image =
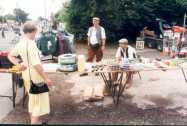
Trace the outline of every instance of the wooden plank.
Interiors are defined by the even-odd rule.
[[[0,72],[3,73],[12,73],[8,70],[10,69],[2,69],[4,68],[0,69]]]

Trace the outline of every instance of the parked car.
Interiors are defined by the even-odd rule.
[[[144,40],[146,45],[150,48],[155,48],[160,51],[164,50],[163,49],[163,41],[165,41],[168,37],[170,38],[172,34],[172,27],[165,21],[160,19],[156,19],[156,20],[152,22],[145,27],[143,29],[141,33],[142,37]]]

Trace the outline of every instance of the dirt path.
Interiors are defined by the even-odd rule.
[[[184,125],[187,124],[187,96],[187,92],[186,94],[187,87],[183,77],[180,71],[159,71],[155,72],[141,72],[142,80],[140,80],[138,76],[135,76],[134,81],[133,87],[125,92],[123,97],[121,99],[119,106],[117,107],[112,104],[105,105],[106,102],[111,102],[111,97],[105,97],[103,101],[95,102],[85,102],[82,97],[82,83],[77,83],[77,79],[78,77],[76,73],[72,73],[67,75],[63,74],[60,75],[50,74],[50,78],[52,79],[56,86],[56,88],[50,93],[51,103],[51,113],[48,117],[49,124],[128,124],[132,125],[139,124],[137,125],[155,124],[159,125],[168,124]],[[29,120],[27,111],[27,107],[24,108],[23,109],[20,102],[12,112],[8,114],[6,118],[3,119],[3,123],[14,123],[18,124],[23,123],[29,123]],[[165,57],[160,53],[154,50],[147,49],[140,53],[146,57]],[[110,57],[114,56],[115,52],[113,48],[107,49],[106,57]],[[79,54],[85,53],[86,51],[82,45],[79,45]],[[89,77],[95,82],[93,75]],[[89,79],[89,83],[85,82],[88,85],[92,85]]]

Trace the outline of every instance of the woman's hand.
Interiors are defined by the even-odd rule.
[[[115,62],[120,65],[121,63],[122,65],[122,59],[123,58],[119,57],[115,59]]]
[[[21,63],[22,64],[18,64],[18,68],[20,71],[24,71],[28,68],[27,67],[25,64]]]
[[[47,84],[50,89],[52,89],[52,87],[53,85],[51,80],[47,78],[46,80],[45,78],[45,83]]]

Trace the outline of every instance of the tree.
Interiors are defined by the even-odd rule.
[[[177,0],[176,2],[186,7],[185,8],[187,7],[187,0]]]
[[[15,16],[11,14],[8,14],[4,16],[6,20],[16,20],[16,17]]]
[[[28,13],[25,12],[19,8],[15,8],[14,10],[14,14],[16,17],[16,21],[21,22],[19,23],[23,23],[28,19],[27,16],[28,18]]]
[[[134,40],[139,34],[143,27],[149,24],[152,25],[156,18],[160,18],[164,19],[170,23],[174,21],[178,22],[181,25],[185,11],[186,3],[185,5],[186,0],[165,0],[167,1],[159,0],[104,0],[72,0],[67,7],[55,15],[56,19],[65,21],[67,24],[67,30],[75,34],[76,39],[85,39],[88,28],[91,24],[92,17],[97,16],[101,18],[101,23],[105,28],[107,35],[108,41],[114,42],[118,40],[123,37],[127,37],[129,39]]]
[[[6,22],[6,18],[5,20],[4,16],[0,16],[0,23],[2,23]]]
[[[59,10],[55,15],[55,21],[62,22],[60,21],[66,20],[67,16],[66,12],[67,10],[67,8],[63,8]]]

